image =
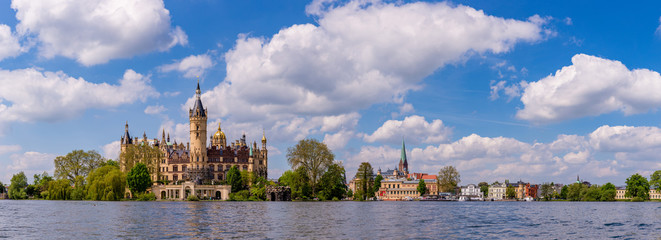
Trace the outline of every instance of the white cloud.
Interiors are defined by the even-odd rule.
[[[108,1],[94,0],[13,0],[10,6],[16,11],[17,25],[17,31],[24,35],[34,34],[40,43],[39,47],[41,55],[50,58],[57,55],[75,59],[80,63],[88,66],[107,62],[112,59],[125,58],[154,51],[165,51],[178,44],[187,45],[187,35],[178,27],[171,27],[170,15],[162,0],[143,0],[139,1],[129,0]]]
[[[336,151],[343,149],[345,147],[349,140],[355,136],[355,132],[343,130],[334,134],[325,134],[323,141],[331,150]]]
[[[117,161],[120,153],[121,145],[120,147],[121,142],[118,140],[107,144],[102,147],[103,155],[105,158],[110,159]]]
[[[395,120],[388,120],[380,127],[370,135],[364,135],[364,140],[371,143],[376,141],[383,142],[394,143],[401,142],[402,138],[404,138],[414,144],[423,143],[438,143],[448,141],[451,134],[451,129],[443,125],[443,121],[436,119],[431,122],[427,122],[424,117],[416,115],[406,117],[403,121]]]
[[[661,77],[659,73],[646,69],[640,69],[630,70],[620,62],[582,54],[572,57],[572,65],[563,68],[552,75],[535,82],[531,82],[524,88],[521,100],[525,107],[517,112],[518,118],[540,123],[554,122],[588,116],[594,116],[620,110],[626,115],[645,112],[661,106],[661,95],[657,94],[661,89]]]
[[[472,55],[479,54],[509,52],[516,43],[541,41],[544,37],[541,21],[523,21],[489,16],[478,10],[464,6],[451,6],[446,3],[421,3],[393,4],[378,2],[364,5],[359,2],[340,4],[321,1],[322,7],[307,11],[319,16],[318,25],[308,24],[293,25],[268,38],[240,36],[234,47],[225,54],[227,76],[225,80],[202,96],[212,118],[226,118],[232,122],[250,122],[268,129],[277,128],[290,133],[297,132],[294,139],[299,139],[318,131],[315,117],[337,116],[359,111],[378,103],[390,103],[403,104],[405,111],[413,110],[403,103],[403,98],[409,91],[419,89],[422,79],[447,64],[460,63]],[[194,98],[190,98],[184,107],[184,112],[192,105]]]
[[[8,184],[9,179],[11,178],[13,174],[17,174],[18,172],[23,171],[28,178],[31,178],[34,174],[41,173],[45,171],[52,175],[54,170],[54,166],[53,161],[56,155],[52,154],[35,152],[26,152],[21,154],[13,154],[8,158],[11,160],[11,164],[7,165],[7,167],[0,170],[4,179],[4,183]]]
[[[25,50],[20,46],[18,39],[12,32],[10,27],[4,24],[0,24],[0,61],[6,58],[15,57]]]
[[[0,70],[0,122],[7,122],[20,121],[24,122],[37,121],[55,121],[72,118],[81,114],[87,109],[115,107],[124,104],[132,103],[138,100],[144,101],[149,97],[158,97],[159,93],[151,87],[149,77],[137,73],[132,70],[127,70],[119,81],[119,85],[112,85],[105,83],[98,84],[86,81],[82,78],[73,78],[61,72],[41,72],[37,69],[30,68],[9,71],[5,70]]]
[[[203,54],[199,55],[192,55],[171,64],[167,64],[160,67],[160,70],[163,72],[177,71],[183,73],[185,78],[194,78],[198,77],[203,76],[208,69],[214,66],[214,63],[211,58],[208,54]]]
[[[147,106],[144,111],[145,114],[151,114],[153,115],[160,114],[168,109],[163,106],[164,105],[149,105],[151,106]]]
[[[590,143],[594,149],[605,152],[636,152],[648,149],[657,149],[661,148],[661,129],[654,127],[611,126],[603,125],[590,134]]]
[[[566,17],[563,22],[567,25],[573,25],[573,23],[572,18],[568,17]]]
[[[3,155],[8,153],[20,151],[22,149],[20,145],[0,145],[0,155]]]

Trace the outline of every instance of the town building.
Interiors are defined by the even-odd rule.
[[[472,199],[475,198],[483,198],[483,193],[482,193],[480,188],[474,184],[469,184],[466,186],[462,186],[460,192],[461,190],[460,195],[462,196],[466,196]]]
[[[507,185],[504,183],[497,183],[497,182],[489,186],[488,194],[488,198],[494,200],[501,200],[506,198],[506,193]]]
[[[412,199],[417,198],[421,196],[417,189],[419,184],[419,180],[415,180],[409,181],[403,178],[398,179],[385,179],[381,183],[381,187],[376,194],[378,199],[383,200],[390,201],[394,201]],[[438,191],[437,180],[434,175],[427,175],[430,176],[434,176],[433,179],[423,179],[428,190],[428,195],[437,195]]]
[[[267,178],[268,160],[268,151],[266,147],[267,140],[264,133],[261,139],[261,148],[258,148],[256,141],[248,142],[244,133],[240,139],[230,143],[219,125],[215,133],[207,138],[207,109],[203,107],[199,82],[195,94],[195,100],[193,108],[189,109],[189,142],[185,144],[170,141],[170,136],[163,131],[161,139],[148,140],[145,133],[142,139],[132,138],[129,132],[128,121],[125,126],[125,132],[121,139],[120,170],[128,172],[126,160],[121,157],[129,148],[141,145],[156,147],[161,153],[161,158],[156,167],[150,170],[155,186],[151,187],[157,198],[185,199],[189,194],[193,193],[200,197],[205,197],[227,199],[229,192],[225,190],[225,186],[217,185],[221,180],[225,180],[227,171],[232,167],[236,167],[240,170],[250,172],[259,177]],[[157,181],[166,184],[157,185]]]
[[[628,200],[632,198],[630,198],[625,196],[626,192],[626,187],[616,187],[616,194],[615,199],[618,200]],[[661,191],[656,189],[650,189],[649,194],[650,200],[661,200]]]

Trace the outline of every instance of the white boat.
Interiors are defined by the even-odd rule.
[[[530,202],[530,201],[534,201],[534,198],[530,197],[532,196],[528,196],[524,198],[524,200]]]
[[[467,201],[470,199],[466,196],[460,196],[458,199],[458,201]]]

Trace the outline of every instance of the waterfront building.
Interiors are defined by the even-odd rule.
[[[473,198],[483,198],[483,193],[482,193],[480,188],[474,184],[469,184],[466,186],[462,186],[460,191],[461,191],[460,195],[463,196],[465,196]]]
[[[506,191],[507,185],[504,183],[495,183],[489,186],[488,194],[488,198],[490,199],[497,200],[501,200],[506,198]]]
[[[394,201],[412,199],[416,198],[421,196],[417,189],[419,184],[419,180],[415,180],[409,181],[403,178],[398,179],[384,179],[381,183],[381,188],[377,192],[377,198],[381,200]],[[428,195],[438,195],[438,190],[437,181],[435,177],[432,179],[423,179],[428,190]]]
[[[150,167],[150,173],[155,184],[152,188],[157,198],[170,198],[183,199],[193,192],[199,197],[206,197],[227,199],[229,192],[225,186],[217,185],[218,181],[225,180],[227,171],[234,166],[243,171],[248,171],[259,177],[267,178],[268,160],[268,151],[266,147],[267,140],[264,133],[261,139],[261,148],[258,148],[256,141],[248,142],[245,133],[240,139],[233,142],[227,141],[227,136],[221,129],[220,123],[216,132],[207,138],[207,121],[208,113],[201,100],[201,92],[199,82],[195,94],[194,106],[189,110],[189,143],[184,144],[170,141],[170,136],[163,131],[161,139],[148,140],[145,133],[142,139],[132,138],[129,132],[128,121],[125,126],[125,131],[121,139],[120,169],[125,172],[129,170],[127,166],[127,161],[121,157],[129,148],[146,145],[157,148],[161,153],[161,157],[155,167]],[[158,181],[164,185],[156,185]]]
[[[631,198],[629,198],[625,196],[626,192],[626,187],[616,187],[616,194],[615,199],[618,200],[627,200]],[[649,194],[650,200],[661,200],[661,191],[656,189],[650,189]]]

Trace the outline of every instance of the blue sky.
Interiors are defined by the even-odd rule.
[[[383,170],[396,167],[402,138],[406,140],[410,171],[435,174],[442,166],[453,165],[459,169],[463,184],[509,180],[570,183],[578,176],[595,183],[612,182],[619,186],[634,172],[647,176],[661,168],[658,155],[661,145],[658,108],[661,104],[661,66],[659,61],[661,38],[659,6],[566,1],[543,2],[533,1],[451,1],[447,2],[389,1],[157,1],[90,1],[17,0],[0,2],[0,167],[0,181],[7,182],[15,172],[24,171],[29,175],[46,171],[53,174],[53,159],[75,149],[96,150],[109,158],[116,158],[125,121],[129,122],[132,136],[160,137],[163,129],[179,142],[187,142],[187,109],[191,107],[196,81],[201,80],[202,99],[209,112],[209,131],[215,131],[218,122],[232,141],[245,132],[249,141],[260,141],[263,128],[269,141],[269,176],[275,178],[288,168],[285,151],[302,138],[316,138],[327,143],[352,177],[360,162],[366,161]]]

